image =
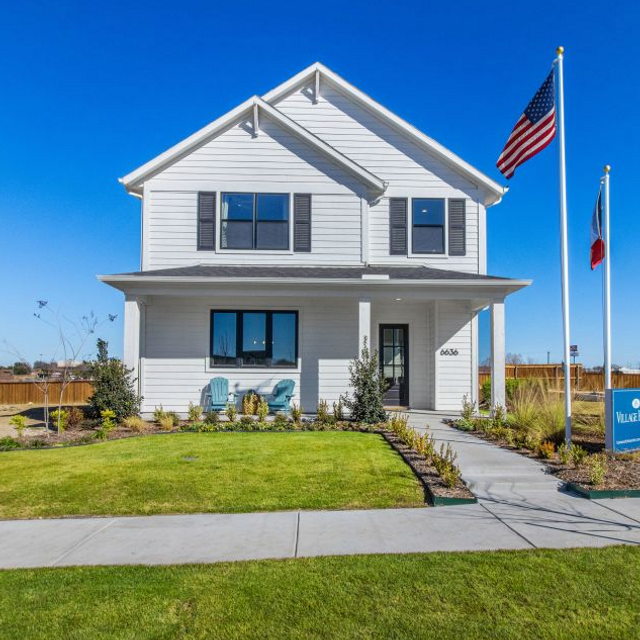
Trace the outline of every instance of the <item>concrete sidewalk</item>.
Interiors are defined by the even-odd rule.
[[[614,544],[640,544],[640,499],[590,501],[558,491],[558,482],[546,473],[541,464],[444,425],[441,415],[423,412],[412,412],[411,423],[421,429],[428,425],[438,441],[447,442],[457,451],[464,479],[479,498],[479,504],[454,507],[354,511],[282,512],[247,514],[209,514],[195,515],[0,521],[0,568],[88,565],[209,563],[221,561],[378,553],[396,553],[603,546]]]

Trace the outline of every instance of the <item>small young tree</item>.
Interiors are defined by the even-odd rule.
[[[383,395],[385,384],[380,372],[377,352],[370,353],[365,337],[364,344],[359,357],[350,363],[350,381],[354,396],[346,396],[344,403],[350,411],[351,418],[356,421],[371,424],[384,421],[387,417],[383,407]]]
[[[133,370],[128,368],[118,358],[108,358],[108,343],[101,339],[97,339],[97,358],[92,367],[92,383],[95,391],[89,400],[92,416],[96,418],[100,417],[103,411],[113,411],[117,420],[120,421],[127,417],[139,415],[141,398],[137,394],[132,376]]]

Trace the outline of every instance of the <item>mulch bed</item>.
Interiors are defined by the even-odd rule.
[[[413,449],[406,446],[393,432],[386,430],[380,430],[381,434],[400,455],[411,468],[422,484],[425,489],[425,495],[428,502],[435,504],[447,500],[456,500],[472,502],[476,500],[474,495],[462,481],[454,488],[447,487],[435,469],[428,464],[427,460]]]
[[[565,482],[575,484],[586,490],[613,491],[635,490],[640,489],[640,454],[607,454],[607,470],[604,482],[596,487],[589,482],[589,470],[587,465],[576,466],[571,463],[565,465],[561,463],[557,456],[551,459],[542,458],[529,449],[520,448],[510,445],[502,438],[498,438],[486,432],[477,430],[464,431],[504,448],[542,463],[546,465],[550,472]],[[590,454],[603,452],[605,447],[603,437],[597,434],[581,431],[578,427],[575,431],[572,439],[573,443],[582,447]],[[448,421],[449,425],[455,427],[455,421]]]

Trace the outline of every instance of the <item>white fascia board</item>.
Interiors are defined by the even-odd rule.
[[[385,191],[387,183],[364,168],[303,127],[262,99],[256,97],[256,104],[270,117],[283,127],[304,141],[364,183],[381,194]]]
[[[375,191],[378,196],[386,190],[386,183],[382,180],[347,157],[257,96],[254,96],[248,100],[171,148],[119,180],[131,194],[139,195],[145,180],[214,137],[239,118],[257,107],[284,128],[305,142]]]
[[[180,142],[125,176],[119,180],[129,192],[139,193],[142,183],[150,176],[188,153],[221,131],[253,106],[255,102],[255,95],[233,109]]]
[[[454,153],[407,122],[380,104],[369,96],[323,65],[317,62],[263,96],[263,100],[271,103],[276,101],[307,79],[317,71],[348,95],[371,112],[380,116],[396,129],[403,133],[416,143],[425,148],[468,179],[482,187],[486,193],[484,203],[487,207],[498,204],[509,188],[504,187],[465,161]]]

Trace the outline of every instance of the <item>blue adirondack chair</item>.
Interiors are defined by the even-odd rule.
[[[288,411],[290,408],[290,402],[293,395],[295,385],[295,381],[289,379],[285,379],[277,383],[271,395],[266,398],[270,411],[276,412],[279,411]]]
[[[229,383],[227,378],[221,377],[218,377],[211,379],[205,397],[205,405],[204,410],[205,412],[214,411],[220,411],[225,409],[229,401]],[[232,392],[233,398],[232,402],[236,402],[238,393]]]

